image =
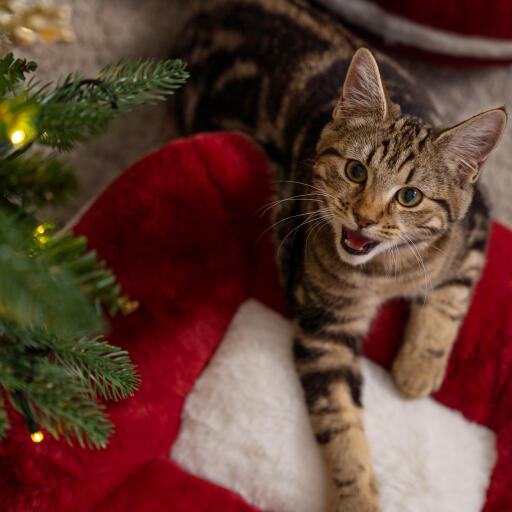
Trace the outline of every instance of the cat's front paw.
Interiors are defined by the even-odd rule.
[[[329,508],[329,512],[381,512],[381,508],[379,504],[378,489],[375,478],[372,478],[369,483],[359,486],[348,485],[348,481],[342,485],[337,485],[331,495],[331,503]]]
[[[444,378],[446,367],[446,359],[437,355],[432,355],[427,352],[419,351],[413,351],[409,352],[401,351],[395,360],[392,367],[392,375],[395,383],[399,391],[407,398],[420,398],[428,395],[438,390],[440,387]]]
[[[379,503],[373,499],[367,499],[363,497],[359,497],[347,498],[343,499],[330,507],[329,512],[382,512]]]

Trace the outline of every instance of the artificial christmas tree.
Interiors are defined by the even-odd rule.
[[[114,429],[98,399],[120,399],[132,394],[137,387],[139,379],[126,352],[109,344],[101,334],[105,326],[102,316],[103,308],[112,316],[119,310],[129,314],[138,303],[121,295],[115,276],[95,254],[87,251],[85,240],[39,219],[38,210],[45,205],[63,203],[76,188],[75,172],[55,154],[72,149],[75,144],[104,133],[114,118],[134,105],[164,99],[186,80],[185,65],[179,60],[123,62],[107,66],[93,79],[84,79],[79,72],[69,75],[55,86],[25,80],[37,65],[9,54],[0,60],[0,389],[0,437],[6,436],[10,421],[5,410],[5,399],[24,417],[33,440],[37,443],[43,439],[42,426],[55,437],[76,438],[82,446],[104,447]]]

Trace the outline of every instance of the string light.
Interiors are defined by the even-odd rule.
[[[39,225],[34,229],[33,234],[36,241],[42,246],[50,241],[50,236],[46,234],[48,230],[49,232],[55,227],[51,223],[47,222]]]
[[[17,150],[31,143],[37,137],[36,120],[38,109],[38,105],[34,103],[28,98],[26,94],[20,94],[12,98],[0,102],[0,139],[7,141],[14,146]]]
[[[10,138],[12,143],[15,145],[22,143],[25,139],[26,135],[24,131],[20,129],[18,129],[11,133]]]
[[[42,432],[39,430],[30,434],[31,440],[35,443],[39,443],[43,441],[44,440],[44,436]]]
[[[23,394],[20,390],[16,390],[14,394],[15,398],[22,413],[25,419],[31,440],[35,443],[39,443],[43,441],[44,437],[42,432],[37,424],[31,415],[30,409]]]

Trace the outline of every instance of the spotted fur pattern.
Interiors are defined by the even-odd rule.
[[[363,43],[327,14],[294,0],[214,0],[204,3],[180,35],[174,54],[188,61],[192,79],[177,100],[177,118],[183,134],[214,129],[237,129],[248,133],[265,148],[274,165],[276,176],[274,219],[282,274],[297,325],[294,354],[313,428],[327,464],[332,493],[331,510],[347,512],[379,511],[378,488],[364,431],[361,396],[360,344],[382,302],[395,297],[407,297],[411,303],[411,313],[401,349],[393,366],[393,378],[405,397],[423,397],[440,387],[454,340],[466,313],[484,261],[489,225],[487,209],[476,183],[485,159],[499,140],[507,116],[499,109],[483,113],[451,129],[441,130],[437,116],[423,91],[405,71],[381,53],[360,49]],[[422,197],[412,208],[399,202],[400,190],[415,189]],[[356,183],[348,174],[350,163],[356,162],[365,180]],[[353,237],[371,240],[371,250],[353,248]]]

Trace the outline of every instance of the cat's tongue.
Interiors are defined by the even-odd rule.
[[[366,237],[358,230],[352,230],[345,228],[346,237],[346,241],[349,246],[353,249],[357,250],[361,250],[364,246],[370,243],[374,242],[374,240]]]

